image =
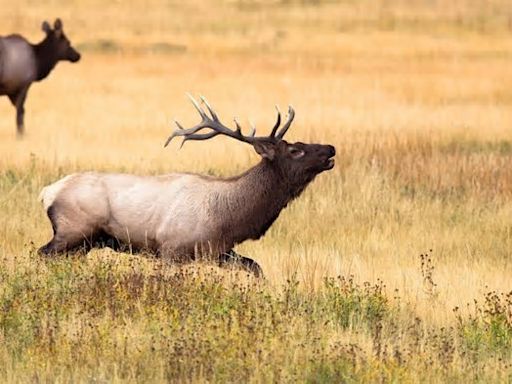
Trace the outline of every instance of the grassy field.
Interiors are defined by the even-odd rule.
[[[0,1],[0,36],[17,31],[35,42],[42,38],[41,21],[61,16],[66,33],[84,57],[78,64],[60,63],[49,79],[31,88],[26,106],[27,137],[21,141],[15,139],[14,111],[5,97],[0,102],[0,382],[371,382],[512,382],[512,10],[509,1],[306,1],[141,2],[59,1]],[[281,215],[262,241],[242,243],[236,250],[259,261],[268,279],[263,281],[205,264],[177,268],[149,259],[104,250],[91,252],[86,258],[39,259],[34,251],[51,237],[51,227],[37,198],[41,188],[68,173],[84,170],[123,171],[144,174],[189,171],[224,176],[236,175],[259,161],[251,147],[226,139],[162,148],[176,118],[189,125],[198,119],[184,93],[204,94],[227,122],[236,115],[246,126],[250,118],[263,133],[274,123],[274,105],[294,105],[297,115],[287,139],[334,144],[338,152],[335,170],[323,174]]]

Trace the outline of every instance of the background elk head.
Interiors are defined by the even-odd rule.
[[[54,56],[56,60],[66,60],[74,63],[80,60],[80,55],[71,45],[71,43],[63,31],[63,24],[60,18],[57,18],[54,23],[54,27],[53,30],[47,21],[44,21],[42,25],[42,29],[46,34],[45,42],[47,43],[46,48],[48,52],[53,52]]]

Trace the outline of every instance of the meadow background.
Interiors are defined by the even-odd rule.
[[[26,138],[15,139],[14,110],[5,97],[0,99],[0,374],[1,382],[163,382],[167,381],[270,382],[508,382],[512,378],[512,8],[507,0],[404,1],[241,0],[221,1],[10,1],[0,0],[0,36],[17,31],[34,43],[42,39],[41,21],[62,17],[65,32],[83,56],[79,64],[61,63],[46,81],[32,85],[26,104]],[[198,119],[184,93],[206,96],[227,123],[236,115],[246,127],[250,118],[263,134],[275,120],[274,105],[293,105],[297,114],[287,140],[329,143],[337,146],[336,168],[319,176],[298,200],[286,209],[261,241],[242,243],[236,250],[259,261],[267,278],[264,282],[203,263],[183,268],[161,265],[158,261],[104,250],[91,252],[86,258],[63,257],[50,262],[38,258],[34,251],[51,238],[51,227],[37,199],[41,187],[73,171],[94,170],[148,174],[187,171],[223,176],[236,175],[259,161],[251,147],[224,138],[162,148],[176,118],[188,126]]]

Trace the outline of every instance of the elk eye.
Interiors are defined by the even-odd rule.
[[[289,149],[289,153],[291,154],[293,158],[297,158],[295,159],[302,157],[304,155],[304,151],[293,147],[290,147]]]

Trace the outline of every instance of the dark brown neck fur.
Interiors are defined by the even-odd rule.
[[[48,37],[47,37],[38,44],[34,45],[33,46],[36,58],[37,66],[37,82],[47,77],[57,63],[58,59],[56,55]]]
[[[280,169],[270,161],[262,160],[260,163],[241,175],[225,181],[229,185],[225,192],[212,197],[212,205],[213,211],[218,213],[222,221],[222,233],[227,243],[237,244],[249,239],[257,239],[264,235],[268,229],[291,200],[298,196],[312,179],[298,185],[283,175]]]

